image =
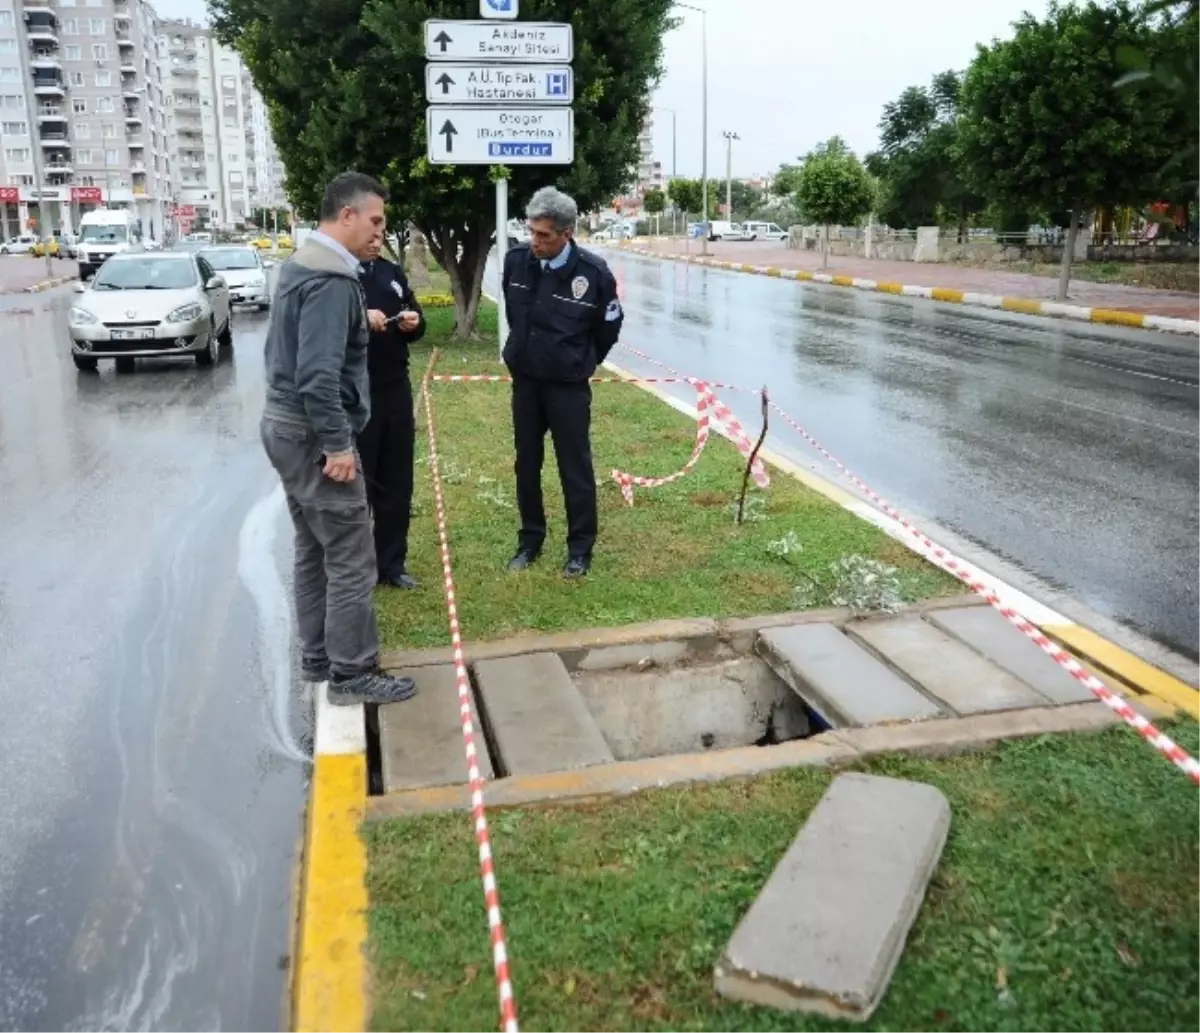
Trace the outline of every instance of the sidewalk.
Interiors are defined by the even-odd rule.
[[[820,252],[789,250],[783,242],[717,242],[709,244],[709,256],[721,260],[861,278],[1039,300],[1053,301],[1058,281],[1054,278],[960,265],[830,256],[827,268],[822,269]],[[1197,319],[1200,302],[1198,295],[1115,284],[1096,283],[1073,279],[1069,291],[1068,303],[1095,308],[1114,309],[1191,320]],[[701,254],[701,241],[665,238],[638,238],[634,246],[665,253]]]
[[[26,292],[30,288],[47,281],[45,259],[26,256],[0,256],[0,294],[10,294]],[[52,279],[59,280],[66,278],[74,279],[78,277],[78,266],[73,260],[52,259]]]

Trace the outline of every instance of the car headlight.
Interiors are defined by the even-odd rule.
[[[98,320],[96,316],[85,309],[78,307],[71,307],[69,315],[69,325],[76,327],[82,327],[96,324]]]
[[[198,303],[189,303],[178,308],[169,313],[166,318],[166,322],[177,323],[189,322],[201,317],[203,310],[202,306]]]

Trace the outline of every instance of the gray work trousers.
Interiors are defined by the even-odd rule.
[[[347,678],[376,669],[380,640],[373,608],[373,591],[378,577],[362,463],[353,482],[337,483],[324,475],[321,448],[312,430],[302,425],[267,416],[262,419],[261,436],[268,458],[280,476],[295,531],[294,591],[302,658],[308,665],[329,662],[334,677]]]

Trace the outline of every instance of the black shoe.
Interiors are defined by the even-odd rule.
[[[588,573],[590,569],[591,561],[590,557],[570,556],[563,568],[563,577],[568,579],[582,577]]]
[[[416,690],[412,678],[397,677],[382,671],[372,671],[347,679],[332,677],[328,687],[328,700],[332,705],[383,704],[402,702],[414,697]]]
[[[521,548],[507,564],[507,570],[511,572],[518,572],[526,569],[538,559],[539,553],[529,549]]]
[[[402,571],[397,575],[380,575],[378,581],[379,585],[405,590],[413,590],[420,587],[420,582],[406,571]]]
[[[331,675],[329,660],[321,661],[314,661],[302,660],[301,668],[302,678],[305,682],[316,683],[328,681]]]

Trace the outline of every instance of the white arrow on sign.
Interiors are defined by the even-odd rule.
[[[569,104],[573,102],[573,75],[569,65],[493,65],[439,62],[426,64],[426,88],[428,102],[447,104],[516,103]]]
[[[573,57],[573,33],[571,24],[522,22],[503,24],[493,21],[459,21],[430,19],[424,23],[427,60],[438,61],[481,60],[485,61],[534,63],[545,62],[570,62]]]
[[[431,106],[427,109],[428,158],[434,164],[470,164],[485,165],[572,164],[574,155],[573,112],[570,107],[479,107]]]

